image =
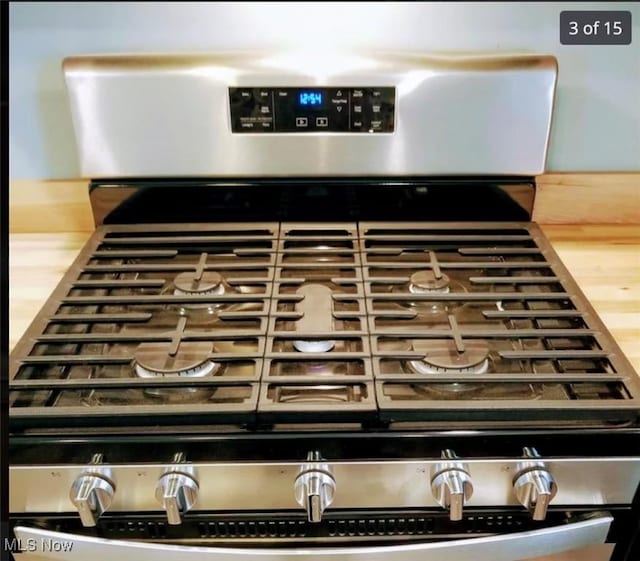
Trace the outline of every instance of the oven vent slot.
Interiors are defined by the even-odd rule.
[[[307,536],[307,523],[303,520],[240,520],[236,521],[220,521],[198,522],[198,531],[200,538],[213,539],[232,539],[255,538],[299,538]]]
[[[299,539],[319,537],[340,538],[368,538],[398,536],[419,536],[434,535],[452,531],[463,534],[488,534],[502,532],[518,531],[526,527],[526,515],[469,515],[453,527],[446,516],[427,516],[365,517],[356,518],[346,517],[326,518],[321,525],[310,525],[303,519],[194,520],[189,523],[186,519],[182,527],[183,533],[188,526],[187,534],[192,538],[222,540],[265,539]],[[156,520],[136,521],[104,521],[104,528],[109,535],[114,536],[148,539],[175,539],[175,528],[168,528],[165,522]]]

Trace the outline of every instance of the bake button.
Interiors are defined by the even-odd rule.
[[[317,117],[316,120],[316,126],[319,127],[327,127],[328,125],[328,118],[326,117]]]
[[[296,117],[296,127],[307,127],[308,125],[308,118],[306,117]]]

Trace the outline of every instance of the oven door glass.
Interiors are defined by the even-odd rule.
[[[262,561],[443,561],[521,561],[525,560],[546,561],[608,561],[608,549],[597,550],[592,547],[605,542],[613,517],[605,513],[600,513],[588,519],[544,529],[472,539],[454,540],[373,547],[331,547],[262,548],[197,547],[122,540],[113,540],[55,532],[17,525],[14,530],[24,553],[16,556],[17,561],[132,561]],[[593,557],[582,557],[580,551],[585,551]]]

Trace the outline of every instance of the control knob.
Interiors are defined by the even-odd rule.
[[[336,487],[336,483],[330,467],[323,460],[319,452],[314,451],[307,454],[307,462],[301,468],[295,480],[295,494],[297,502],[307,511],[308,521],[314,523],[320,523],[324,510],[331,504],[334,498]]]
[[[442,507],[449,509],[451,522],[462,520],[464,503],[470,499],[473,493],[473,486],[468,466],[460,461],[454,451],[447,449],[442,451],[441,457],[444,461],[437,464],[431,470],[431,487],[433,496]]]
[[[557,493],[557,486],[553,477],[542,461],[536,460],[540,456],[535,448],[524,447],[523,456],[534,460],[520,463],[513,481],[514,491],[519,502],[526,508],[531,511],[533,520],[540,521],[545,519],[548,506]]]
[[[86,527],[94,527],[102,513],[109,508],[115,493],[115,484],[108,468],[93,467],[102,463],[103,458],[102,454],[95,454],[91,459],[89,467],[74,480],[70,492],[70,499],[79,512],[82,525]]]
[[[188,465],[185,465],[185,458],[183,454],[179,453],[174,456],[173,461],[174,465],[166,469],[164,473],[158,481],[155,493],[156,498],[166,511],[168,524],[173,525],[179,525],[181,522],[181,514],[185,513],[191,509],[197,501],[199,486],[194,476],[193,471]]]

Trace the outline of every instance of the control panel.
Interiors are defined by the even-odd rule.
[[[306,88],[270,87],[247,87],[243,88],[229,88],[232,133],[308,133],[331,132],[354,133],[387,133],[394,132],[395,120],[395,87],[310,87]]]

